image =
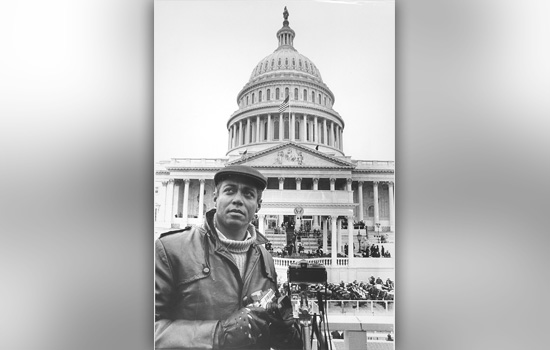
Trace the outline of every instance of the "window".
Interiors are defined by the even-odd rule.
[[[288,95],[289,97],[289,88],[287,88],[289,87],[285,88],[285,99]]]
[[[295,66],[295,58],[292,59],[292,65],[294,69]]]
[[[267,135],[268,129],[267,122],[268,121],[264,122],[264,140],[267,140],[268,138],[268,133]]]
[[[321,104],[321,94],[318,94],[318,103]]]
[[[295,122],[295,134],[294,136],[295,140],[299,140],[300,138],[300,123],[297,119]]]
[[[271,100],[270,99],[270,89],[267,89],[266,96],[267,101]]]
[[[368,212],[367,217],[374,217],[374,208],[373,206],[369,206],[368,208]]]
[[[278,140],[279,138],[279,120],[275,120],[273,124],[274,124],[274,135],[273,139],[275,140]]]
[[[258,98],[258,102],[262,102],[262,91],[259,91]],[[326,97],[325,99],[325,105],[326,103]]]
[[[278,100],[280,99],[279,88],[276,88],[276,94],[275,99]]]
[[[295,88],[294,91],[294,99],[297,100],[298,100],[298,88]]]
[[[251,99],[252,105],[255,101],[255,95],[256,94],[252,93],[252,97]]]
[[[311,93],[311,102],[314,102],[315,100],[315,94],[313,90]]]
[[[303,91],[303,97],[304,101],[307,101],[307,91],[305,88]]]
[[[250,97],[246,96],[246,105],[250,104],[249,103],[249,98]]]

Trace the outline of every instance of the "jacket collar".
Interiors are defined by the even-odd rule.
[[[214,217],[217,209],[212,209],[206,213],[206,221],[203,226],[207,233],[211,235],[212,239],[219,243],[219,239],[217,231],[214,227]],[[248,230],[255,230],[256,235],[256,239],[253,245],[259,245],[267,243],[268,241],[265,235],[255,228],[254,224],[249,224]]]

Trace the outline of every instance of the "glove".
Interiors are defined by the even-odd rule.
[[[269,317],[265,309],[258,307],[246,307],[238,310],[231,315],[227,319],[219,321],[216,330],[215,336],[218,341],[219,348],[237,348],[259,343],[269,340]]]
[[[278,298],[277,307],[272,307],[269,312],[272,322],[269,328],[270,334],[269,344],[271,348],[278,349],[294,349],[301,350],[303,347],[300,328],[297,322],[293,317],[292,305],[288,296]]]

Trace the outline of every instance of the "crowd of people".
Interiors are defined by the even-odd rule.
[[[366,245],[360,248],[359,253],[362,257],[373,257],[378,258],[382,257],[387,258],[391,258],[391,253],[386,249],[385,249],[383,245],[378,246],[380,245],[371,244],[373,245],[366,244]],[[344,249],[347,256],[348,245],[347,247],[347,243],[344,248]]]
[[[345,284],[343,281],[339,284],[329,283],[328,288],[331,292],[331,300],[394,300],[394,283],[389,277],[384,283],[380,277],[375,279],[372,275],[367,283],[354,281],[354,282]]]
[[[338,284],[332,283],[327,283],[326,297],[325,295],[326,300],[394,300],[394,295],[395,283],[388,277],[385,282],[379,277],[371,276],[367,282],[357,282],[356,280],[347,284],[342,281]],[[325,286],[321,284],[308,285],[308,298],[315,298],[318,291],[325,293]],[[281,291],[284,295],[287,287],[286,283],[279,287]],[[298,292],[299,285],[292,285],[294,292]]]

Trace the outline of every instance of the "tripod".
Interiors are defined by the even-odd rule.
[[[308,284],[302,283],[300,285],[300,305],[298,310],[298,314],[303,346],[303,350],[312,350],[314,334],[317,341],[317,350],[328,350],[332,350],[332,343],[330,337],[330,333],[328,329],[328,319],[325,310],[325,305],[320,291],[317,291],[317,305],[308,302],[307,289]],[[326,283],[325,285],[325,292],[326,290]]]

